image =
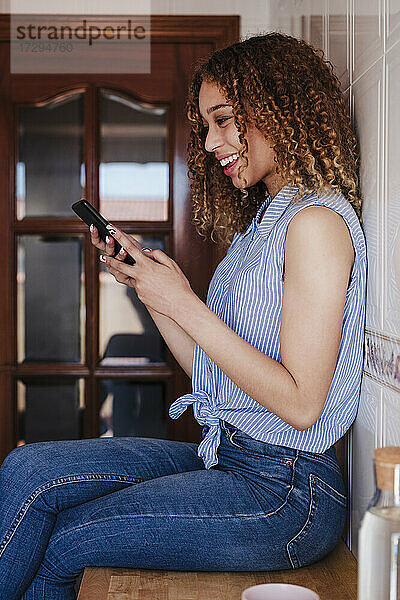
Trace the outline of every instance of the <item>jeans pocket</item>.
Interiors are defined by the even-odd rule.
[[[269,515],[275,514],[287,503],[293,487],[296,458],[296,451],[257,440],[238,430],[229,431],[228,439],[232,453],[232,457],[235,461],[235,469],[244,475],[253,489],[256,490],[256,494],[263,511]]]
[[[308,514],[305,522],[299,531],[287,544],[287,551],[292,567],[296,568],[304,566],[320,560],[334,548],[339,540],[344,527],[346,511],[346,496],[316,475],[309,474],[309,489],[310,497]]]

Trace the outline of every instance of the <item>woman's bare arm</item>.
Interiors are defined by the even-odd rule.
[[[175,358],[190,379],[192,375],[192,362],[195,344],[192,338],[174,321],[168,317],[147,307],[148,311],[159,331]]]

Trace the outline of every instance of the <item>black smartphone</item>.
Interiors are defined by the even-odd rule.
[[[112,235],[106,227],[111,224],[88,202],[84,199],[82,199],[72,205],[73,210],[89,227],[92,223],[96,227],[99,233],[99,236],[104,242],[107,235],[113,237]],[[123,262],[127,264],[134,265],[136,261],[128,254],[127,254]],[[122,246],[113,238],[115,251],[113,256],[115,257],[119,252]]]

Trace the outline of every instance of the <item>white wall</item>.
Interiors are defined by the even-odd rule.
[[[374,447],[386,445],[400,445],[400,167],[400,141],[398,133],[400,129],[400,113],[398,109],[398,100],[400,96],[400,0],[323,0],[314,2],[305,0],[269,0],[270,27],[301,36],[301,16],[306,15],[306,38],[317,40],[336,69],[347,97],[360,142],[361,152],[361,186],[364,203],[363,214],[369,261],[367,292],[366,347],[360,406],[356,421],[348,438],[349,456],[349,484],[351,496],[351,508],[348,541],[353,552],[357,555],[357,539],[360,520],[373,494],[373,479],[372,460]]]

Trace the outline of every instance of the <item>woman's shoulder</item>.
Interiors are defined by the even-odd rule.
[[[355,259],[355,252],[350,232],[343,218],[337,213],[323,206],[310,205],[304,210],[298,212],[290,222],[287,229],[285,249],[286,259],[292,258],[296,262],[300,256],[309,256],[310,262],[323,256],[329,257],[331,268],[333,268],[332,260],[337,261],[346,272],[351,269]]]
[[[340,213],[345,212],[351,213],[357,217],[353,207],[344,194],[337,190],[329,187],[327,187],[323,190],[315,189],[305,193],[303,196],[298,197],[295,195],[291,203],[291,207],[294,211],[303,209],[309,206],[318,206],[330,208]]]
[[[287,235],[289,231],[298,230],[298,234],[311,235],[318,231],[337,239],[338,244],[348,243],[356,249],[360,258],[365,257],[366,251],[364,234],[358,217],[353,207],[343,194],[332,190],[331,194],[327,192],[323,193],[313,192],[306,195],[298,202],[292,202],[287,213]]]
[[[288,225],[287,231],[296,229],[301,230],[306,234],[311,234],[317,231],[326,233],[331,232],[339,236],[349,232],[345,221],[340,213],[327,206],[319,204],[310,204],[295,212]]]

